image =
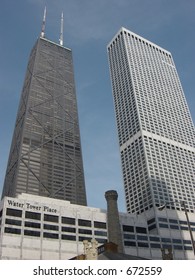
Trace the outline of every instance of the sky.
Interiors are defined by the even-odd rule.
[[[195,122],[195,7],[195,0],[86,0],[1,0],[0,7],[0,194],[2,189],[14,126],[29,55],[34,43],[40,34],[44,8],[47,7],[47,12],[45,37],[55,42],[59,42],[61,12],[64,12],[64,45],[72,49],[73,55],[79,118],[88,206],[106,209],[106,203],[104,196],[106,190],[114,189],[119,193],[118,206],[120,211],[126,212],[119,148],[108,63],[106,46],[122,26],[134,32],[171,52],[173,56],[191,113],[193,121]]]

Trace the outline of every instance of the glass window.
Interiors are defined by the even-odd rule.
[[[169,222],[172,223],[178,224],[178,221],[174,219],[169,219]]]
[[[59,235],[55,233],[51,233],[45,232],[43,233],[43,237],[48,238],[54,239],[58,239],[59,237]]]
[[[127,239],[135,239],[135,235],[133,234],[124,234],[124,238]]]
[[[95,230],[94,233],[95,235],[100,236],[107,236],[107,232],[103,231],[99,231]]]
[[[90,220],[78,219],[78,225],[81,226],[91,227],[91,221]]]
[[[28,230],[24,230],[24,235],[33,236],[40,237],[40,232],[36,231]]]
[[[96,238],[96,239],[98,243],[102,243],[103,244],[107,242],[107,239],[100,238]]]
[[[147,221],[148,225],[154,222],[155,222],[155,218],[153,218]]]
[[[81,241],[86,240],[91,241],[91,237],[81,236],[79,236],[79,241]],[[97,239],[96,238],[96,240],[97,240]]]
[[[192,250],[192,247],[190,246],[184,246],[184,250]]]
[[[168,228],[168,225],[166,224],[159,223],[159,226],[162,228]]]
[[[155,236],[151,236],[149,237],[150,241],[160,241],[160,238]]]
[[[145,233],[146,235],[147,231],[146,228],[142,227],[136,227],[136,232],[139,233]]]
[[[36,212],[34,212],[26,211],[25,214],[25,218],[37,220],[40,220],[41,218],[41,214]]]
[[[14,225],[21,226],[21,221],[19,220],[10,219],[6,219],[5,222],[7,224]]]
[[[65,240],[76,241],[76,236],[70,235],[66,235],[62,234],[61,237],[62,240]]]
[[[71,232],[75,233],[76,231],[76,229],[75,228],[67,227],[63,227],[60,229],[64,232]]]
[[[135,247],[136,246],[136,242],[130,241],[124,241],[124,245],[127,246],[134,246]]]
[[[58,219],[59,217],[55,215],[44,214],[44,221],[46,221],[58,223]]]
[[[179,227],[180,226],[174,225],[170,225],[170,228],[173,229],[177,229],[178,231]]]
[[[97,228],[101,228],[106,229],[106,223],[102,222],[94,221],[94,227]]]
[[[152,243],[150,244],[151,248],[161,248],[161,245],[158,243]]]
[[[134,232],[134,227],[132,226],[127,225],[123,225],[123,231],[130,232]]]
[[[75,225],[75,218],[66,217],[62,217],[62,223],[67,224]]]
[[[183,242],[179,239],[172,239],[173,243],[181,243]]]
[[[164,222],[168,222],[167,218],[160,218],[162,217],[158,218],[159,221]]]
[[[148,227],[149,231],[156,228],[156,224],[154,224]]]
[[[83,234],[87,234],[91,235],[92,233],[92,231],[87,229],[79,229],[79,233]]]
[[[39,228],[41,227],[40,223],[28,222],[29,221],[25,222],[25,227]]]
[[[169,238],[161,238],[162,243],[163,242],[166,242],[171,243],[171,239]]]
[[[173,245],[174,249],[179,250],[183,250],[183,247],[179,245],[174,245],[174,247]]]
[[[22,210],[13,209],[11,208],[7,208],[6,210],[6,214],[7,216],[22,217]]]
[[[187,221],[179,221],[180,225],[181,224],[187,225]]]
[[[15,228],[13,228],[5,227],[4,232],[6,233],[17,234],[21,234],[21,229]]]
[[[44,229],[53,230],[58,231],[59,229],[59,227],[55,225],[45,224],[44,225]]]
[[[137,235],[137,240],[148,240],[148,237],[147,236]]]
[[[138,242],[138,246],[141,247],[149,247],[149,244],[148,243]]]

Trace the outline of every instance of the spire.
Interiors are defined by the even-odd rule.
[[[45,34],[45,29],[46,15],[46,6],[45,6],[43,20],[42,24],[41,37],[44,38]]]
[[[59,41],[61,46],[63,46],[63,13],[62,11],[61,18],[61,26],[60,33],[60,37]]]

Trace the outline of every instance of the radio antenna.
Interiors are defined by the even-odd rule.
[[[61,18],[61,24],[60,33],[60,37],[59,41],[61,46],[63,46],[63,13],[62,11]]]
[[[43,20],[42,24],[41,37],[44,38],[45,34],[45,30],[46,16],[46,6],[45,6]]]

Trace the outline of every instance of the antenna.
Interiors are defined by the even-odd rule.
[[[42,24],[41,37],[44,38],[45,34],[45,29],[46,15],[46,6],[45,6],[43,20]]]
[[[61,18],[61,26],[60,33],[60,37],[59,41],[61,46],[63,46],[63,13],[62,11]]]

